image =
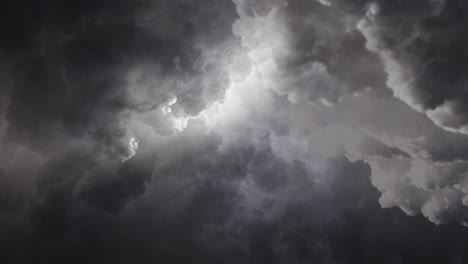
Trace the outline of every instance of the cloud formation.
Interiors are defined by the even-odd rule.
[[[466,261],[468,197],[468,157],[467,114],[465,110],[465,30],[467,5],[461,1],[345,1],[215,0],[191,1],[67,1],[51,1],[7,1],[0,4],[0,230],[0,257],[7,263],[221,263],[462,263]]]

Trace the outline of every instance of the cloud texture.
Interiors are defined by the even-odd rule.
[[[0,5],[0,250],[1,263],[355,263],[463,263],[467,262],[468,226],[468,114],[465,106],[467,69],[466,2],[454,0],[376,1],[231,0],[175,1],[22,1],[4,1]]]

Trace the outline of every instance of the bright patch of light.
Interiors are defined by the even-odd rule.
[[[202,111],[196,116],[185,115],[181,116],[173,113],[172,106],[177,103],[177,97],[170,101],[161,109],[163,114],[168,116],[173,128],[179,131],[183,131],[189,124],[191,120],[195,120],[203,122],[208,129],[214,129],[231,124],[249,117],[249,108],[261,107],[264,103],[265,97],[265,87],[271,87],[275,85],[272,77],[276,75],[278,70],[278,66],[273,57],[273,49],[286,50],[288,47],[285,28],[284,30],[277,21],[278,12],[272,11],[267,17],[243,17],[236,22],[233,27],[233,33],[241,37],[243,45],[246,49],[246,54],[241,54],[247,57],[249,65],[241,64],[225,65],[226,69],[230,72],[230,84],[223,99],[217,102],[213,103],[206,109]],[[250,66],[249,70],[245,69]]]
[[[181,117],[179,118],[174,118],[173,120],[173,124],[174,128],[181,132],[182,131],[187,127],[189,119],[191,118],[187,117]]]
[[[173,106],[177,101],[177,97],[175,97],[169,101],[166,106],[165,105],[162,109],[163,114],[165,115],[172,112],[171,106]]]
[[[138,150],[139,145],[137,139],[134,137],[132,137],[129,140],[128,144],[127,142],[127,151],[128,151],[127,155],[121,158],[121,161],[124,162],[130,159],[134,156],[136,155],[136,151]]]

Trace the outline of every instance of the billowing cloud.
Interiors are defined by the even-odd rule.
[[[464,55],[466,38],[464,27],[466,21],[465,14],[467,6],[460,1],[415,1],[396,4],[375,2],[370,5],[366,17],[361,20],[358,26],[367,40],[367,47],[378,54],[382,59],[388,76],[387,83],[397,97],[401,99],[417,110],[424,113],[438,125],[448,130],[466,134],[466,125],[464,105],[465,96],[463,91],[466,84],[465,68],[466,60]]]
[[[366,91],[369,87],[382,88],[382,80],[383,72],[380,67],[373,67],[379,63],[377,56],[367,51],[364,46],[365,40],[354,26],[358,17],[341,10],[332,8],[313,1],[309,3],[291,1],[287,2],[277,1],[259,11],[251,7],[252,1],[238,1],[241,18],[234,24],[234,33],[240,36],[243,44],[249,51],[254,63],[262,73],[266,86],[280,95],[285,95],[292,103],[306,102],[311,103],[319,101],[327,105],[335,104],[347,95],[357,95]]]
[[[394,1],[294,0],[104,1],[10,1],[0,4],[0,223],[0,258],[7,263],[134,263],[464,263],[468,258],[466,253],[468,216],[468,141],[464,95],[466,5],[460,1]]]

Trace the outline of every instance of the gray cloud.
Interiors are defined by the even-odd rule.
[[[280,1],[246,0],[224,1],[104,1],[10,1],[0,4],[0,233],[0,255],[6,263],[129,263],[311,263],[465,263],[467,239],[467,164],[463,82],[465,5],[459,1]]]
[[[73,3],[81,12],[72,11],[58,2],[51,2],[35,11],[33,6],[27,6],[25,11],[38,12],[28,22],[17,27],[17,34],[23,36],[15,47],[6,46],[8,73],[3,85],[10,90],[6,95],[8,103],[7,119],[10,125],[5,134],[13,140],[29,140],[34,136],[35,140],[26,144],[39,145],[45,141],[49,145],[52,138],[80,138],[87,137],[110,155],[127,159],[128,143],[132,136],[128,123],[134,112],[147,112],[159,107],[174,96],[178,98],[177,107],[181,115],[195,115],[207,107],[210,103],[223,97],[227,84],[226,73],[216,58],[216,50],[208,54],[207,49],[215,49],[216,44],[227,40],[231,34],[231,26],[235,13],[230,2],[231,8],[217,2],[211,9],[201,9],[197,6],[183,1],[172,3],[143,1],[132,5],[121,1],[109,8],[109,3],[103,1],[96,3]],[[218,21],[199,19],[212,14],[218,15]],[[177,12],[185,14],[185,21],[179,21]]]
[[[383,60],[388,75],[387,84],[394,92],[395,96],[401,99],[417,110],[427,114],[436,124],[448,130],[465,134],[464,103],[464,95],[463,90],[465,77],[464,73],[465,59],[463,55],[466,41],[464,30],[465,19],[463,15],[467,6],[460,1],[417,1],[409,3],[393,4],[375,2],[370,8],[366,17],[360,22],[359,27],[367,39],[367,47],[380,55]]]
[[[264,76],[268,88],[273,90],[278,94],[287,96],[289,100],[295,103],[320,101],[326,104],[334,104],[347,95],[360,94],[370,87],[376,88],[382,88],[382,78],[384,74],[381,68],[372,66],[379,64],[378,58],[364,48],[365,40],[353,25],[357,23],[358,17],[341,9],[330,8],[317,2],[269,2],[270,6],[260,5],[262,12],[251,8],[252,1],[239,1],[241,19],[234,24],[234,32],[241,37],[243,45],[251,52],[252,59]]]

